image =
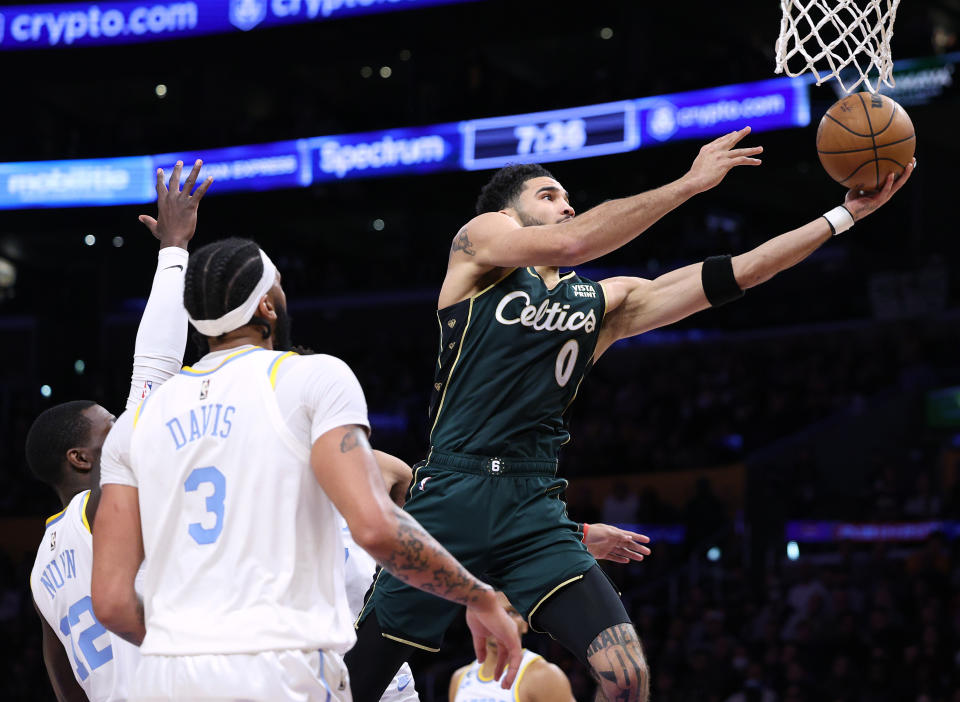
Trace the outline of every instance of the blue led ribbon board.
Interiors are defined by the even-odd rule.
[[[0,164],[0,209],[112,205],[144,203],[153,200],[156,168],[170,169],[177,160],[184,160],[185,174],[196,157],[205,160],[201,177],[215,176],[214,194],[305,187],[318,182],[396,175],[415,175],[441,171],[491,169],[510,163],[563,161],[631,151],[639,148],[682,139],[707,139],[750,124],[756,131],[809,125],[808,83],[800,79],[781,78],[768,81],[708,89],[685,93],[542,112],[372,132],[315,137],[296,140],[139,157]]]
[[[806,126],[810,121],[810,113],[807,81],[802,79],[778,78],[765,81],[727,86],[635,100],[643,143],[661,143],[682,139],[714,137],[750,125],[755,132],[788,127]]]
[[[0,50],[56,48],[112,45],[169,40],[235,31],[244,31],[290,24],[320,21],[359,15],[475,1],[471,0],[169,0],[165,2],[88,2],[0,7]]]
[[[631,101],[618,102],[529,114],[473,120],[461,123],[460,129],[463,136],[461,164],[465,170],[496,168],[511,163],[545,162],[576,159],[635,150],[640,146],[635,104]]]

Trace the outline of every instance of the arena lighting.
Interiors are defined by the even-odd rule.
[[[96,243],[96,239],[95,235],[89,234],[84,237],[84,243],[88,246],[92,246]]]
[[[706,556],[708,560],[712,562],[716,562],[720,560],[722,553],[720,547],[712,546],[707,552]]]
[[[158,84],[155,88],[155,93],[157,97],[162,99],[166,96],[168,92],[168,87],[164,84]]]
[[[45,398],[49,398],[52,394],[52,390],[51,386],[45,384],[40,387],[40,394]]]
[[[75,373],[78,375],[82,375],[85,371],[86,366],[84,361],[81,359],[75,360],[74,367]]]
[[[40,49],[114,45],[171,40],[214,34],[263,28],[442,5],[478,1],[474,0],[222,0],[112,1],[86,2],[0,7],[0,50]]]
[[[800,555],[800,551],[799,546],[796,541],[788,541],[786,548],[786,554],[788,559],[792,561],[798,560]]]

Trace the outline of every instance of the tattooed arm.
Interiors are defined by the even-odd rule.
[[[410,585],[468,607],[468,619],[475,641],[481,641],[478,656],[485,656],[485,636],[494,636],[502,644],[497,677],[509,660],[510,670],[504,681],[506,687],[512,684],[522,656],[516,625],[510,620],[496,598],[493,589],[473,576],[414,519],[391,502],[388,492],[363,428],[352,424],[331,429],[316,439],[311,450],[311,466],[318,482],[346,520],[355,541],[397,578]]]

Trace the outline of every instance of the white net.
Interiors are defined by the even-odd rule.
[[[808,71],[815,75],[817,85],[831,78],[836,78],[845,92],[850,92],[862,84],[871,92],[876,92],[881,82],[891,87],[895,84],[892,74],[893,63],[890,45],[899,0],[781,0],[782,15],[780,33],[776,46],[776,72],[796,76]],[[849,86],[844,83],[844,78],[851,82]]]

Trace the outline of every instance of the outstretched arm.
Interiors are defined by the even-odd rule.
[[[740,165],[760,165],[760,160],[753,157],[762,152],[762,147],[734,148],[738,142],[750,133],[750,127],[727,134],[703,146],[688,172],[681,178],[659,188],[626,198],[610,200],[564,223],[522,227],[510,217],[500,213],[486,213],[474,218],[458,234],[453,243],[451,263],[477,266],[486,269],[535,265],[573,266],[602,256],[628,243],[665,215],[696,194],[716,186],[733,167]]]
[[[214,179],[208,178],[192,193],[203,162],[197,159],[181,190],[180,181],[182,162],[175,164],[168,186],[164,183],[164,173],[162,169],[157,170],[157,195],[158,217],[142,215],[138,218],[160,242],[160,252],[151,290],[137,333],[130,390],[126,404],[127,409],[135,408],[146,396],[152,387],[161,384],[178,372],[181,366],[188,330],[187,316],[183,304],[183,281],[188,259],[187,247],[196,230],[198,204]]]
[[[597,358],[618,339],[636,335],[683,319],[710,306],[702,281],[702,262],[672,271],[652,280],[627,277],[610,278],[602,282],[608,306],[595,357]],[[745,253],[732,258],[731,263],[736,284],[742,291],[758,285],[802,261],[832,237],[833,227],[824,216],[799,228],[784,233]],[[907,166],[903,175],[895,181],[891,173],[882,190],[875,194],[862,196],[852,190],[848,193],[844,204],[854,221],[858,221],[883,205],[906,183],[916,165],[915,161]]]

